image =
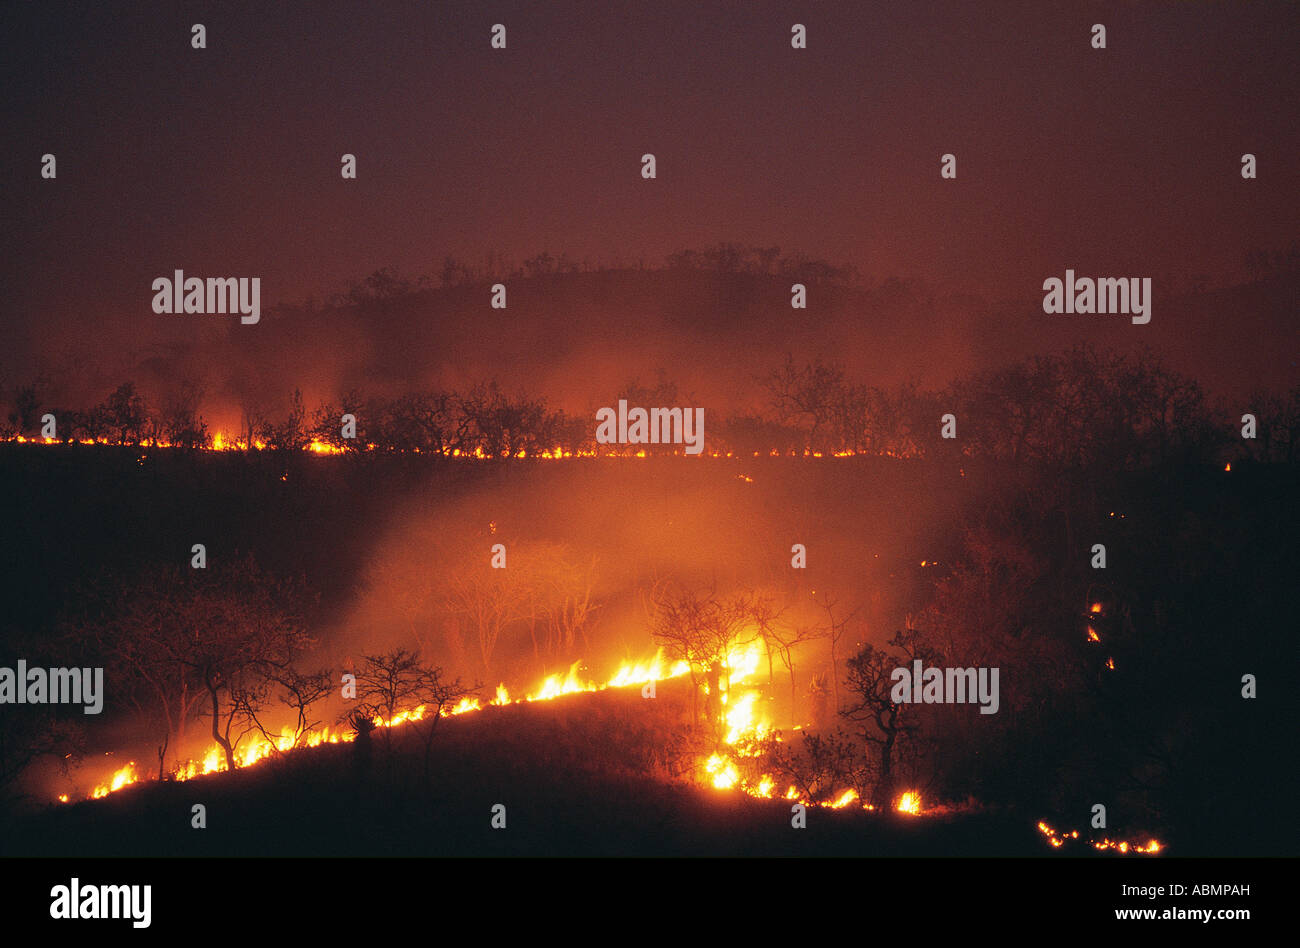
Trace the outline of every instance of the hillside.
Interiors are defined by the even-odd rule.
[[[339,745],[307,750],[233,774],[216,774],[183,783],[143,783],[96,801],[53,806],[4,835],[6,855],[81,856],[801,856],[1042,855],[1048,852],[1031,819],[1010,814],[919,816],[810,809],[805,830],[792,829],[790,804],[672,782],[664,777],[663,729],[684,700],[680,689],[661,686],[656,711],[647,712],[638,688],[569,696],[550,702],[499,708],[440,722],[430,782],[422,779],[422,754],[412,734],[396,734],[391,768],[379,743],[367,773],[357,771],[353,745]],[[191,829],[191,807],[197,802],[207,807],[207,829]],[[499,802],[507,807],[506,829],[491,829],[492,807]]]

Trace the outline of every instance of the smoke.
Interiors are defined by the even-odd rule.
[[[790,308],[790,280],[770,275],[673,270],[594,272],[507,279],[507,308],[493,309],[489,283],[435,289],[401,281],[376,293],[360,284],[348,297],[272,306],[257,326],[242,326],[236,317],[189,314],[157,317],[143,337],[123,334],[121,321],[109,320],[90,331],[79,321],[50,328],[52,339],[24,368],[10,367],[11,385],[42,375],[45,405],[83,409],[101,401],[123,381],[132,380],[152,406],[164,404],[186,385],[198,386],[209,428],[235,431],[247,410],[272,418],[286,412],[291,391],[300,387],[309,409],[355,390],[367,396],[392,396],[419,390],[462,389],[494,377],[508,390],[587,417],[632,381],[662,377],[675,385],[683,404],[703,406],[712,416],[762,411],[767,401],[760,380],[790,353],[800,360],[818,358],[843,366],[850,376],[880,387],[912,381],[937,389],[958,376],[1086,342],[1125,353],[1148,347],[1172,368],[1196,378],[1210,390],[1240,396],[1260,385],[1285,388],[1294,374],[1288,355],[1269,342],[1285,323],[1296,288],[1295,274],[1243,287],[1169,298],[1157,283],[1153,322],[1139,328],[1109,317],[1046,317],[1038,299],[993,303],[972,296],[936,296],[922,285],[890,280],[878,286],[810,285],[808,309]]]
[[[601,681],[620,661],[650,657],[657,646],[650,633],[649,593],[666,582],[727,596],[748,590],[771,598],[787,623],[813,626],[827,619],[818,602],[828,598],[862,607],[855,633],[880,637],[900,625],[922,590],[921,560],[945,559],[957,540],[949,532],[954,491],[976,493],[972,478],[958,480],[883,464],[830,464],[811,470],[776,458],[739,462],[630,458],[488,467],[468,492],[422,492],[394,505],[391,519],[369,548],[357,595],[328,635],[331,660],[342,663],[397,646],[421,647],[432,660],[485,685],[533,686],[539,678],[582,659],[591,678]],[[547,597],[569,591],[590,597],[592,608],[572,642],[548,645]],[[459,598],[468,583],[475,603],[487,611],[514,595],[487,663],[479,650],[478,628]],[[807,567],[794,567],[792,549],[797,542],[807,549]],[[493,569],[495,545],[504,547],[504,568]],[[926,504],[926,496],[947,498]]]

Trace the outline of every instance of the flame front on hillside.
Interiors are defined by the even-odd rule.
[[[551,700],[565,695],[638,685],[683,676],[689,671],[684,661],[667,666],[661,652],[649,660],[637,663],[623,663],[607,683],[603,684],[582,680],[579,675],[581,662],[573,663],[566,676],[554,675],[545,678],[539,688],[522,699],[512,699],[504,683],[497,686],[492,706]],[[274,741],[258,736],[236,747],[235,758],[238,769],[250,767],[277,753],[288,753],[298,748],[350,742],[356,739],[352,729],[336,730],[325,727],[299,735],[286,726]],[[167,779],[184,781],[208,774],[224,772],[229,769],[222,749],[214,743],[200,760],[190,759],[173,769]],[[133,761],[118,770],[91,791],[89,799],[99,799],[142,780]],[[388,719],[374,718],[375,727],[394,727],[424,720],[427,709],[421,706],[400,711]],[[444,718],[483,710],[478,697],[464,697],[455,706],[442,710]],[[66,795],[61,795],[60,802],[67,802]]]
[[[754,743],[771,732],[771,722],[764,716],[760,690],[744,686],[757,672],[763,661],[762,644],[757,640],[733,648],[724,663],[726,690],[719,696],[727,729],[722,748],[699,761],[700,778],[718,790],[739,791],[759,799],[775,799],[776,780],[768,773],[749,783],[742,779],[739,758],[755,756]],[[553,700],[565,695],[636,686],[686,676],[691,670],[685,661],[667,665],[660,650],[652,659],[638,663],[623,663],[604,685],[580,678],[581,662],[574,663],[565,675],[548,675],[537,689],[521,699],[512,699],[503,683],[497,686],[491,707]],[[298,748],[350,742],[357,736],[353,730],[333,730],[327,727],[300,735],[285,727],[274,741],[259,737],[237,748],[236,767],[243,768],[254,766],[272,755],[288,753]],[[229,769],[221,748],[214,744],[199,761],[189,760],[172,771],[168,778],[179,782]],[[791,785],[782,797],[791,802],[840,810],[857,804],[869,812],[876,807],[860,801],[858,792],[851,787],[835,792],[822,802],[812,800]],[[143,781],[132,760],[92,790],[89,799],[98,799]],[[1091,842],[1092,848],[1127,853],[1159,853],[1164,847],[1152,838],[1145,845],[1104,839]],[[424,720],[427,708],[423,705],[396,713],[390,719],[375,718],[375,727],[395,727]],[[909,789],[898,796],[893,808],[899,813],[914,816],[923,815],[921,795]],[[466,697],[442,712],[444,717],[483,711],[479,697]],[[1068,841],[1080,839],[1078,831],[1062,835],[1040,821],[1038,828],[1053,848],[1061,848]],[[60,802],[69,802],[66,794],[59,797]]]

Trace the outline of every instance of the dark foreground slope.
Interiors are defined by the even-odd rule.
[[[139,785],[98,801],[52,806],[4,834],[5,855],[54,856],[808,856],[1048,855],[1030,815],[984,814],[920,818],[853,811],[810,810],[805,830],[791,828],[791,804],[687,785],[650,775],[665,768],[664,733],[643,711],[638,688],[483,711],[440,723],[429,781],[423,779],[423,754],[413,733],[396,734],[391,762],[378,742],[368,769],[359,768],[353,745],[337,745],[303,752],[232,775],[220,774],[187,782]],[[198,802],[207,808],[207,829],[191,829],[191,808]],[[506,829],[490,828],[493,805],[506,806]]]

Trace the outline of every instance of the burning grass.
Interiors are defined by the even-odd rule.
[[[835,786],[846,778],[840,770],[800,786],[790,783],[782,794],[777,787],[787,779],[761,769],[781,757],[782,738],[765,715],[761,689],[753,684],[763,660],[758,641],[737,646],[727,658],[726,691],[720,695],[726,732],[720,744],[705,757],[695,736],[680,724],[688,703],[687,664],[666,662],[661,651],[649,660],[621,665],[603,684],[584,679],[576,662],[565,675],[551,675],[522,698],[511,699],[503,684],[485,710],[479,697],[467,697],[442,712],[444,717],[476,720],[479,734],[491,726],[496,734],[519,735],[519,714],[525,707],[554,702],[557,713],[548,718],[557,728],[544,735],[528,732],[528,747],[515,745],[509,756],[537,756],[537,747],[554,749],[541,755],[553,775],[585,772],[602,780],[610,777],[703,785],[762,801],[780,801],[835,811],[877,809],[863,799],[856,786]],[[324,729],[297,736],[286,729],[275,744],[262,738],[243,745],[237,758],[238,770],[247,770],[272,757],[282,757],[294,751],[356,741],[357,731]],[[168,782],[181,783],[228,769],[216,744],[200,761],[189,760],[171,773]],[[132,761],[91,790],[90,798],[96,801],[143,781]],[[593,713],[589,703],[579,709],[556,699],[608,691],[617,693],[616,713]],[[1164,847],[1154,839],[1142,844],[1106,839],[1091,842],[1093,849],[1121,853],[1160,853]],[[372,722],[374,726],[404,735],[405,725],[425,720],[426,709],[423,705]],[[919,817],[927,813],[919,792],[907,789],[895,797],[890,809],[904,816]],[[1055,850],[1080,837],[1078,832],[1061,835],[1040,821],[1038,828]],[[639,687],[650,683],[669,685],[648,714]],[[833,745],[805,732],[814,756]]]

